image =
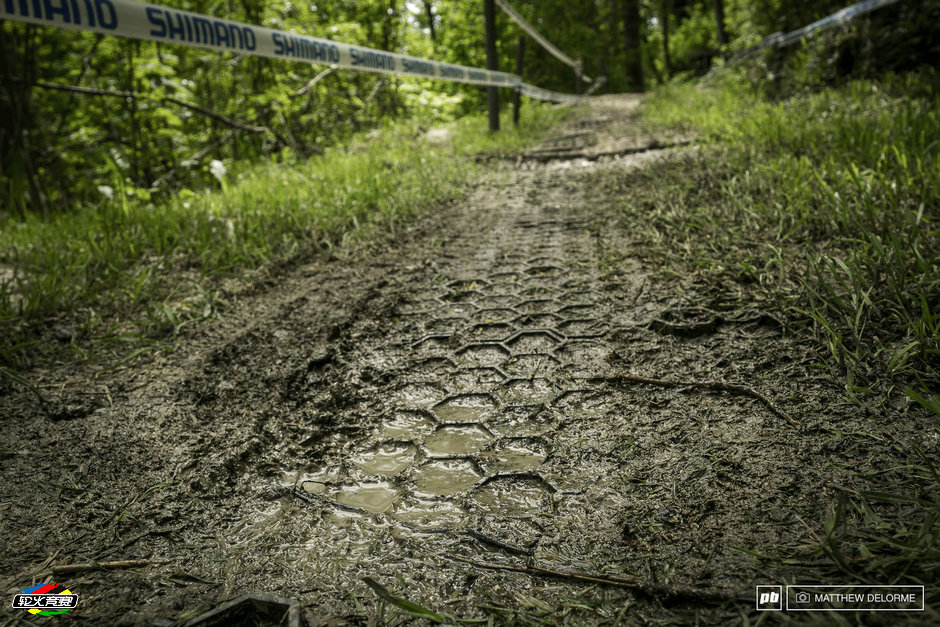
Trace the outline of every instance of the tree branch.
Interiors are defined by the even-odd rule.
[[[191,110],[220,122],[231,127],[250,132],[259,133],[269,133],[280,139],[279,135],[266,126],[257,126],[238,121],[203,107],[170,96],[160,97],[161,101],[170,102]],[[145,96],[131,92],[91,88],[43,82],[34,83],[35,87],[95,96],[115,97],[129,99],[145,99]]]

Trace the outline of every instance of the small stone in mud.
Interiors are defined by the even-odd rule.
[[[312,370],[320,368],[333,361],[333,354],[328,348],[323,348],[313,352],[308,358],[307,365],[308,370]]]
[[[77,335],[75,327],[68,325],[64,325],[56,328],[55,331],[55,336],[56,340],[62,343],[70,343]]]

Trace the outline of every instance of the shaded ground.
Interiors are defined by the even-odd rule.
[[[135,369],[94,376],[64,366],[41,383],[54,402],[52,419],[43,416],[24,392],[0,399],[5,421],[2,444],[2,589],[11,596],[34,582],[55,581],[81,595],[81,606],[67,617],[83,623],[182,623],[242,593],[266,593],[297,600],[308,624],[394,621],[401,611],[375,594],[363,577],[452,620],[494,617],[494,621],[718,623],[755,618],[754,585],[795,582],[848,583],[818,552],[819,537],[847,490],[910,491],[895,469],[921,462],[911,444],[937,459],[938,438],[925,415],[897,419],[841,402],[838,384],[817,367],[812,345],[789,338],[775,317],[749,307],[745,286],[718,293],[692,276],[665,282],[630,254],[629,238],[606,207],[612,200],[582,184],[585,170],[652,167],[682,149],[688,138],[649,138],[634,129],[635,100],[607,97],[586,106],[552,141],[513,163],[496,163],[467,201],[427,217],[385,252],[305,266],[259,290],[179,348]],[[155,560],[149,567],[52,575],[53,566],[92,561]],[[800,559],[762,561],[754,555]]]

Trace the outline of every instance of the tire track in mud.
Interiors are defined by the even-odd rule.
[[[409,292],[396,311],[397,321],[385,342],[358,351],[357,362],[392,366],[393,380],[376,393],[388,400],[371,435],[348,443],[340,455],[300,481],[303,491],[352,510],[389,514],[390,518],[432,528],[478,522],[528,520],[526,536],[536,524],[531,518],[551,509],[557,492],[570,481],[551,469],[555,433],[566,425],[565,409],[585,404],[585,378],[607,373],[606,346],[598,340],[608,331],[603,304],[598,303],[592,238],[582,222],[558,217],[558,212],[524,200],[489,208],[498,212],[484,230],[450,247],[453,262],[439,265],[432,281]]]
[[[362,575],[388,583],[399,577],[412,600],[473,615],[481,603],[514,604],[535,585],[527,577],[469,568],[459,560],[502,560],[507,566],[527,557],[561,570],[628,575],[657,585],[655,572],[665,563],[683,562],[682,584],[713,577],[714,555],[728,535],[726,514],[743,482],[717,480],[724,462],[709,462],[721,439],[755,438],[764,424],[773,432],[776,418],[751,401],[644,386],[616,386],[609,380],[623,364],[612,363],[611,353],[622,347],[653,352],[664,348],[649,327],[651,316],[662,309],[653,303],[637,306],[645,277],[635,264],[629,278],[612,289],[602,276],[596,217],[581,208],[590,203],[576,173],[594,163],[579,159],[502,170],[499,182],[475,195],[453,230],[461,234],[443,245],[431,273],[401,283],[401,298],[390,324],[343,356],[346,362],[380,373],[381,384],[361,393],[382,401],[359,419],[370,428],[352,438],[338,433],[312,464],[299,459],[285,480],[304,505],[296,515],[307,516],[310,539],[290,547],[317,553],[302,558],[304,577],[322,582],[324,593],[311,603],[320,610],[349,611],[348,603],[337,603],[337,591],[363,588]],[[611,591],[555,584],[548,601],[609,599]],[[640,166],[654,153],[607,161],[617,169]],[[551,149],[584,150],[581,132],[570,142],[550,141]],[[604,127],[609,117],[576,121],[580,128]],[[698,310],[674,312],[676,327]],[[739,524],[749,520],[746,514],[729,516]],[[695,450],[708,431],[712,441]],[[621,591],[622,605],[635,599]]]
[[[609,304],[598,284],[596,246],[586,221],[561,208],[566,196],[549,171],[536,169],[512,173],[512,181],[484,203],[474,203],[476,227],[450,243],[432,275],[423,283],[407,285],[387,333],[345,357],[348,362],[364,364],[386,373],[389,382],[373,391],[383,402],[379,412],[364,419],[375,426],[363,437],[337,439],[319,463],[308,466],[294,478],[301,497],[321,515],[318,539],[310,544],[323,563],[343,557],[352,570],[388,577],[395,572],[424,579],[422,561],[408,556],[419,545],[425,560],[442,550],[467,555],[492,551],[529,555],[551,550],[564,531],[558,523],[574,510],[582,523],[585,511],[592,508],[596,525],[613,514],[587,502],[607,500],[587,488],[598,475],[610,477],[613,471],[600,457],[585,465],[586,454],[572,455],[572,442],[596,441],[599,430],[609,434],[605,413],[612,409],[608,390],[591,380],[608,374]],[[456,589],[467,574],[452,568],[429,578],[444,577],[432,590]],[[341,568],[328,574],[358,587],[354,573]],[[521,188],[529,191],[525,197],[513,194]],[[383,558],[374,559],[381,541]],[[422,585],[418,598],[428,598]]]
[[[891,444],[907,439],[930,451],[938,446],[928,421],[884,422],[876,410],[844,406],[832,379],[814,367],[813,349],[783,336],[779,323],[748,305],[745,287],[697,281],[694,275],[669,283],[645,271],[620,224],[611,191],[591,187],[596,172],[615,177],[681,153],[682,148],[633,152],[632,147],[680,143],[643,137],[630,123],[636,99],[598,98],[533,154],[547,158],[495,162],[467,199],[424,218],[391,248],[364,259],[311,263],[273,283],[179,346],[179,350],[89,390],[87,375],[71,370],[65,393],[78,399],[108,397],[80,417],[47,423],[17,409],[8,441],[41,443],[27,455],[18,443],[0,456],[13,498],[0,502],[8,534],[26,539],[9,545],[10,590],[46,560],[161,559],[173,564],[161,569],[91,573],[73,584],[88,601],[84,615],[111,624],[179,616],[179,622],[248,591],[298,598],[309,624],[378,621],[378,599],[362,579],[367,577],[428,608],[460,618],[583,623],[729,623],[754,608],[753,585],[795,580],[800,566],[756,560],[735,547],[770,556],[804,555],[829,507],[853,487],[891,491],[890,468],[919,462]],[[727,392],[743,386],[756,390],[805,426],[798,432],[756,399]],[[549,575],[552,570],[636,581],[633,590]],[[643,379],[730,384],[662,387]],[[167,582],[172,571],[217,584]],[[37,490],[37,475],[55,489]]]

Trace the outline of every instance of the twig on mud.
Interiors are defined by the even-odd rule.
[[[533,368],[528,377],[528,380],[532,381],[534,379],[537,372],[540,367],[541,367],[543,359],[544,358],[540,357]]]
[[[70,574],[90,571],[123,569],[144,567],[145,566],[170,564],[170,560],[121,560],[123,561],[105,562],[100,562],[79,563],[53,567],[51,572],[55,575]]]
[[[691,140],[681,140],[670,142],[663,142],[655,140],[643,146],[628,147],[615,150],[596,152],[579,152],[560,150],[548,150],[540,152],[533,151],[521,154],[521,159],[525,161],[533,161],[545,163],[555,160],[567,160],[582,159],[590,161],[596,161],[602,158],[608,157],[623,156],[685,146],[695,143]]]
[[[451,559],[480,568],[491,570],[501,570],[521,573],[536,576],[549,577],[629,589],[660,599],[702,601],[741,601],[738,597],[721,592],[714,591],[710,592],[669,587],[643,583],[636,580],[619,578],[597,573],[583,573],[558,570],[536,565],[523,566],[485,562],[480,562],[454,555],[447,555]]]
[[[483,543],[499,549],[511,554],[531,556],[533,552],[532,550],[515,546],[498,539],[489,536],[478,530],[471,529],[464,532],[467,535]]]
[[[117,544],[106,547],[96,555],[91,558],[97,561],[117,551],[126,549],[140,540],[151,535],[166,535],[177,531],[180,527],[165,527],[145,531],[135,535],[119,544]]]
[[[723,391],[753,398],[761,402],[774,414],[798,430],[802,429],[802,425],[774,405],[769,399],[750,387],[718,381],[675,381],[645,377],[626,373],[622,373],[609,377],[604,377],[603,380],[610,383],[631,382],[671,388],[690,388]]]
[[[648,278],[644,277],[639,289],[636,294],[631,303],[631,307],[635,307],[639,299],[642,295],[646,287],[647,283],[647,279]]]

